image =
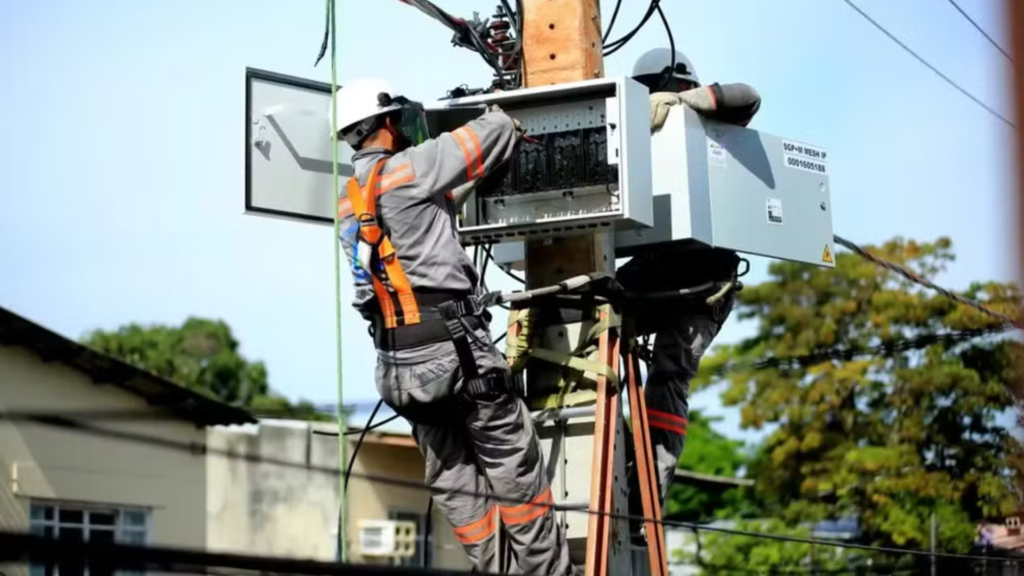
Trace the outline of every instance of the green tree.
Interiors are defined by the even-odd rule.
[[[331,420],[331,415],[318,412],[312,404],[304,401],[294,406],[285,398],[272,392],[268,384],[268,372],[263,362],[246,360],[239,352],[239,344],[228,325],[224,321],[190,317],[180,326],[128,324],[113,331],[93,330],[82,339],[84,344],[196,391],[226,402],[249,408],[255,411],[282,417],[322,420]]]
[[[1000,335],[1000,322],[917,285],[852,254],[841,253],[833,270],[785,262],[772,263],[766,283],[747,287],[739,294],[736,316],[758,319],[757,334],[735,345],[720,347],[703,364],[695,389],[715,381],[714,374],[727,369],[728,385],[722,396],[724,404],[741,407],[742,427],[755,429],[772,422],[776,427],[749,468],[766,515],[784,520],[788,525],[847,516],[857,517],[867,543],[922,548],[928,545],[930,515],[938,515],[938,549],[958,553],[970,549],[976,521],[1009,513],[1019,502],[1014,464],[1022,447],[996,419],[1016,408],[1014,362],[1021,345]],[[954,257],[948,238],[922,244],[897,238],[869,251],[887,260],[906,266],[923,278],[934,279]],[[1020,296],[1017,286],[976,281],[962,295],[1016,318]],[[753,361],[847,350],[802,363],[781,362],[770,368],[755,369]],[[716,553],[732,554],[721,547]]]

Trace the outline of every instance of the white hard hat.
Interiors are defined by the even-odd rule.
[[[632,75],[634,79],[642,76],[661,75],[665,74],[672,65],[672,51],[667,48],[656,48],[645,53],[635,63]],[[675,64],[672,70],[672,77],[700,85],[699,79],[691,62],[683,53],[677,50],[675,54]]]
[[[343,85],[337,92],[336,96],[338,136],[344,137],[353,147],[366,136],[375,124],[367,121],[385,113],[401,109],[402,104],[391,99],[399,95],[391,84],[381,79],[370,78],[354,80]],[[330,126],[332,112],[330,102],[327,111],[327,119]]]

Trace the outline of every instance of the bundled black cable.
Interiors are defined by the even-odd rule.
[[[614,41],[605,43],[603,47],[605,51],[603,55],[606,57],[612,55],[624,46],[642,29],[654,14],[660,4],[660,0],[651,0],[648,9],[638,25],[624,36]]]

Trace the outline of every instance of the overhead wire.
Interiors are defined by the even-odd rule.
[[[834,241],[838,244],[880,267],[894,272],[912,282],[935,291],[947,298],[976,310],[985,315],[998,320],[1007,325],[1019,328],[1024,328],[1024,323],[1017,319],[1005,314],[994,311],[977,302],[971,300],[957,294],[951,290],[942,287],[927,279],[922,277],[906,267],[888,261],[872,254],[861,246],[838,235],[834,235]]]
[[[1010,127],[1016,128],[1016,124],[979,99],[939,70],[898,38],[892,33],[869,15],[851,0],[842,0],[866,20],[918,61],[962,94]]]
[[[640,515],[612,512],[582,508],[575,504],[555,504],[549,506],[553,511],[580,513],[636,522],[652,522],[669,527],[786,542],[905,555],[970,560],[992,560],[991,556],[986,556],[874,545],[774,534],[716,526],[684,521],[646,518]],[[212,447],[204,442],[184,442],[119,430],[97,427],[61,418],[40,419],[34,421],[39,424],[107,438],[184,452],[196,456],[215,456],[257,464],[263,464],[332,475],[340,477],[346,472],[342,469],[242,453]],[[425,491],[431,494],[455,494],[488,499],[494,502],[509,505],[524,505],[533,502],[498,494],[459,489],[442,489],[414,481],[362,472],[352,472],[350,476],[372,482]]]
[[[995,41],[955,0],[948,0],[951,5],[980,33],[1000,52],[1011,62],[1015,60],[1004,50],[1002,46]]]
[[[604,50],[603,55],[606,57],[612,55],[626,45],[646,24],[654,14],[661,0],[651,0],[650,4],[639,24],[622,37],[614,41],[605,43],[603,47]]]
[[[622,0],[617,0],[610,20],[607,28],[602,38],[602,42],[603,44],[607,43],[609,37],[613,29],[622,4]]]
[[[676,48],[673,33],[662,8],[659,1],[656,5],[656,10],[664,26],[669,41],[671,58],[670,65],[659,86],[659,90],[663,90],[667,87],[675,72],[676,60]]]

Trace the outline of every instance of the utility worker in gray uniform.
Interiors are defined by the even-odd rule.
[[[665,499],[684,446],[687,431],[689,383],[697,371],[700,360],[730,314],[734,303],[734,291],[730,290],[711,305],[704,300],[723,284],[736,279],[740,260],[735,252],[723,249],[668,246],[642,252],[617,271],[617,280],[627,290],[633,292],[665,292],[711,284],[715,287],[699,294],[699,298],[672,301],[647,308],[634,316],[639,334],[654,334],[654,348],[645,388],[645,396],[652,446],[655,452],[661,503]],[[674,54],[668,48],[650,50],[639,58],[633,70],[633,78],[650,89],[650,116],[652,135],[662,128],[672,107],[685,104],[706,118],[746,127],[760,107],[760,95],[747,84],[714,84],[702,87],[689,59],[679,51]]]
[[[461,193],[511,158],[522,133],[517,121],[495,108],[456,130],[429,140],[422,106],[406,99],[381,80],[358,80],[344,86],[337,94],[338,135],[356,150],[352,160],[355,172],[339,202],[341,238],[355,280],[355,307],[371,324],[377,353],[376,386],[386,404],[412,423],[413,435],[426,461],[426,484],[436,490],[433,496],[477,570],[498,572],[498,522],[505,524],[518,565],[527,573],[559,576],[578,573],[570,563],[564,530],[556,522],[540,444],[525,404],[517,397],[508,364],[493,344],[487,327],[490,318],[479,299],[477,271],[460,244],[456,228],[456,209]],[[493,500],[495,495],[515,502]]]

